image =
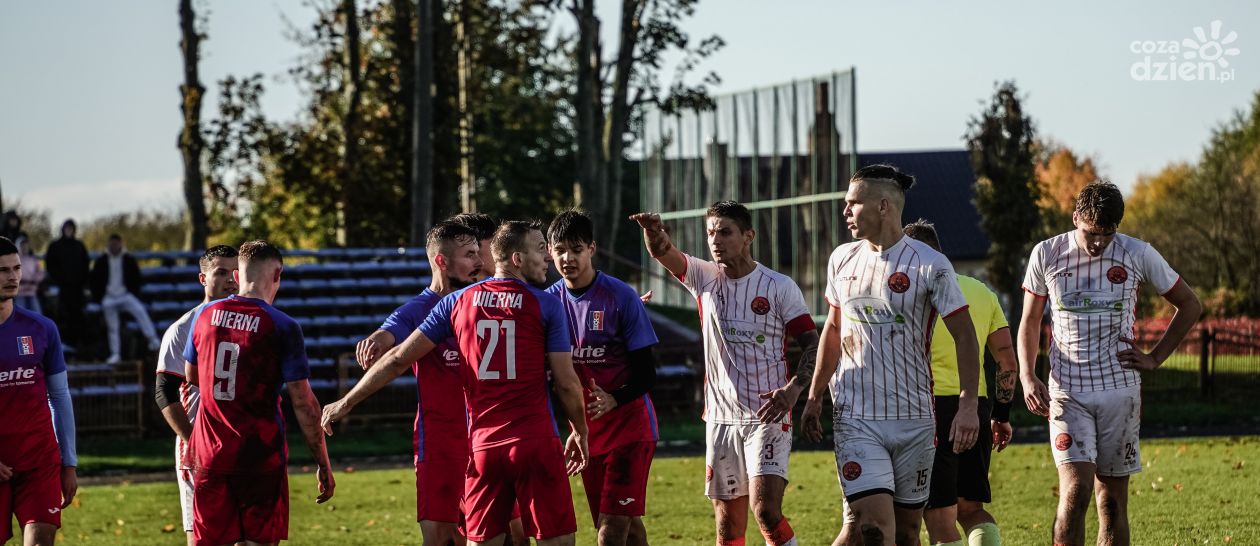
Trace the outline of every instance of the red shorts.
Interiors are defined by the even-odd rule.
[[[218,546],[245,540],[266,543],[287,539],[288,517],[289,512],[287,471],[280,471],[262,474],[223,474],[201,471],[194,472],[193,483],[194,538],[198,546]]]
[[[10,479],[0,483],[0,540],[0,544],[7,542],[13,535],[11,525],[15,515],[21,527],[34,523],[50,524],[60,528],[62,496],[61,487],[61,464],[50,464],[24,471],[15,471]]]
[[[417,521],[430,521],[448,523],[460,523],[461,505],[465,484],[466,463],[459,461],[444,461],[428,460],[416,464],[416,474]]]
[[[514,507],[519,506],[526,534],[537,539],[548,539],[575,533],[576,527],[571,491],[564,463],[562,448],[558,438],[522,440],[511,444],[473,452],[467,471],[464,502],[467,538],[471,541],[482,542],[507,532]]]
[[[630,443],[614,448],[608,453],[592,457],[581,474],[593,520],[598,526],[598,515],[602,513],[610,515],[640,517],[645,514],[645,498],[650,467],[655,449],[655,442],[646,441]]]

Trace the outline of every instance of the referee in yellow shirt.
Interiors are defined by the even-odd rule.
[[[931,545],[998,546],[1001,541],[995,518],[983,508],[991,499],[988,475],[990,452],[995,444],[999,452],[1008,445],[1012,435],[1009,414],[1018,372],[1018,366],[1008,325],[995,293],[979,280],[958,274],[959,285],[968,304],[979,341],[987,347],[997,362],[995,402],[988,399],[985,377],[981,374],[978,391],[981,395],[978,406],[980,423],[991,422],[992,435],[981,434],[972,448],[958,455],[949,449],[937,449],[931,477],[930,494],[924,517]],[[960,388],[957,379],[957,364],[952,337],[938,318],[931,343],[931,353],[938,440],[947,437],[958,406]],[[933,225],[921,219],[904,227],[905,234],[940,251],[939,238]],[[959,531],[959,524],[968,536],[965,543]]]

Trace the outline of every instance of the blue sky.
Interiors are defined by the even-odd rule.
[[[857,67],[859,146],[864,151],[960,148],[967,120],[990,94],[995,81],[1014,78],[1027,96],[1026,109],[1038,123],[1041,133],[1100,159],[1105,173],[1123,187],[1173,161],[1195,160],[1213,127],[1250,103],[1260,84],[1260,2],[1241,0],[1202,2],[927,2],[850,2],[818,0],[703,0],[687,28],[696,36],[720,33],[729,45],[704,65],[723,77],[718,92],[732,92],[851,67]],[[121,210],[179,207],[182,166],[175,144],[180,125],[178,86],[181,80],[177,1],[58,1],[0,3],[0,179],[5,197],[52,210],[55,220],[71,215],[81,219]],[[216,0],[209,5],[208,40],[203,43],[202,81],[210,88],[225,75],[261,72],[269,76],[264,108],[275,119],[290,119],[299,110],[302,98],[280,76],[298,60],[298,49],[285,37],[286,19],[303,26],[311,20],[311,12],[298,1]],[[1131,52],[1132,45],[1153,47],[1195,38],[1193,28],[1202,26],[1208,38],[1219,19],[1221,40],[1235,31],[1237,54],[1224,56],[1234,81],[1135,81],[1130,68],[1145,55]],[[615,29],[616,1],[601,0],[606,32]],[[212,117],[217,99],[209,96],[202,117]],[[1155,52],[1152,61],[1161,62],[1169,55]]]

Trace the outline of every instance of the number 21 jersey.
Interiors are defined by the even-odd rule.
[[[233,295],[201,306],[194,317],[192,332],[184,352],[185,359],[195,364],[201,393],[201,405],[191,438],[194,468],[217,473],[265,473],[284,469],[287,459],[284,422],[280,408],[280,390],[284,383],[309,378],[309,368],[300,327],[292,318],[261,300]]]

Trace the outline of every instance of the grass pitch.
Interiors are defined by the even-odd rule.
[[[1260,544],[1260,527],[1253,518],[1260,510],[1257,467],[1260,462],[1260,437],[1150,440],[1143,443],[1144,471],[1131,480],[1132,544]],[[316,506],[314,474],[296,473],[290,477],[291,495],[290,535],[292,544],[420,544],[414,516],[414,476],[409,470],[346,471],[337,472],[337,495],[328,505]],[[66,509],[59,544],[181,545],[176,485],[171,482],[83,487],[72,508]],[[1048,446],[1041,444],[1016,445],[993,457],[992,474],[995,502],[989,507],[1000,523],[1006,545],[1047,544],[1053,516],[1057,481]],[[707,545],[713,543],[712,509],[702,494],[704,470],[703,457],[660,457],[653,463],[645,522],[653,545]],[[793,453],[785,510],[804,545],[828,545],[839,530],[839,492],[832,453],[815,451]],[[596,543],[580,482],[572,483],[579,524],[578,545]],[[755,528],[749,528],[748,545],[764,543]],[[1090,509],[1089,537],[1096,533],[1096,514]]]

